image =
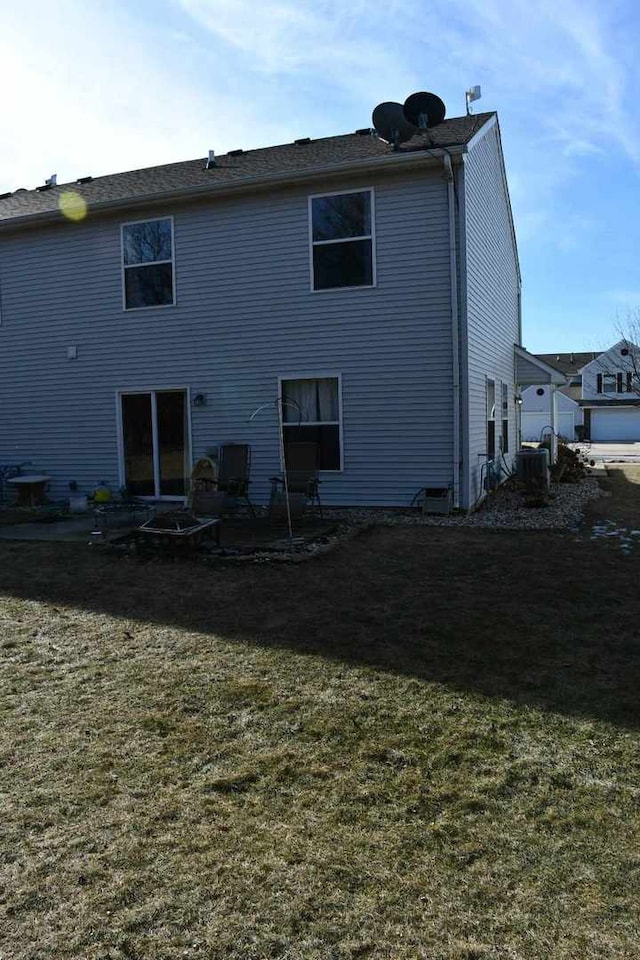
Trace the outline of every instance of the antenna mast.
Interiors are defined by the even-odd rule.
[[[471,116],[472,112],[471,103],[481,98],[481,88],[479,85],[475,85],[467,90],[465,94],[466,108],[466,114]]]

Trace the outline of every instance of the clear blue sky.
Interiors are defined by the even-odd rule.
[[[599,349],[615,341],[628,311],[640,308],[640,127],[637,121],[640,75],[634,61],[640,45],[640,8],[631,0],[536,0],[386,0],[153,0],[89,3],[84,0],[34,0],[24,4],[1,0],[0,60],[1,104],[0,191],[35,186],[56,171],[60,181],[202,156],[212,147],[219,152],[345,132],[370,124],[371,109],[381,100],[404,100],[413,90],[430,89],[444,98],[450,117],[464,113],[464,90],[481,83],[484,97],[475,107],[499,112],[523,273],[524,344],[535,352]]]

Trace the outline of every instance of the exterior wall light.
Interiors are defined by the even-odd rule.
[[[202,407],[206,405],[207,401],[206,394],[202,393],[198,393],[193,396],[192,403],[193,407]]]

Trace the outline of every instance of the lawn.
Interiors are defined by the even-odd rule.
[[[612,463],[607,465],[607,477],[599,482],[606,493],[602,499],[594,501],[589,510],[589,517],[595,521],[610,519],[628,527],[640,527],[640,465],[619,463]]]
[[[387,960],[596,960],[640,956],[639,615],[637,560],[608,543],[559,534],[435,528],[375,529],[316,562],[220,568],[116,558],[73,544],[0,543],[2,695],[0,739],[1,841],[0,957],[10,960],[162,960],[383,958]]]

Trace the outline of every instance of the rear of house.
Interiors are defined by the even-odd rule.
[[[485,159],[459,161],[467,145],[493,115],[480,115],[436,127],[454,162],[455,185],[477,219],[467,236],[463,214],[451,221],[451,193],[440,149],[396,152],[367,133],[222,157],[210,171],[204,160],[11,196],[0,201],[0,392],[0,461],[30,461],[52,477],[51,496],[64,499],[72,485],[89,494],[100,481],[154,498],[184,498],[193,461],[226,442],[249,443],[252,453],[251,496],[258,504],[268,501],[271,477],[281,470],[278,438],[280,409],[284,409],[284,443],[303,440],[318,444],[324,503],[406,507],[421,487],[455,488],[460,506],[471,507],[481,492],[477,463],[487,452],[491,378],[503,453],[509,456],[515,445],[513,342],[519,341],[517,260],[511,232],[503,242],[508,196],[483,199],[487,189],[506,191],[497,138]],[[483,230],[499,250],[478,263]],[[494,201],[503,222],[481,225]],[[466,336],[483,314],[487,329]],[[482,291],[482,270],[492,293]]]

